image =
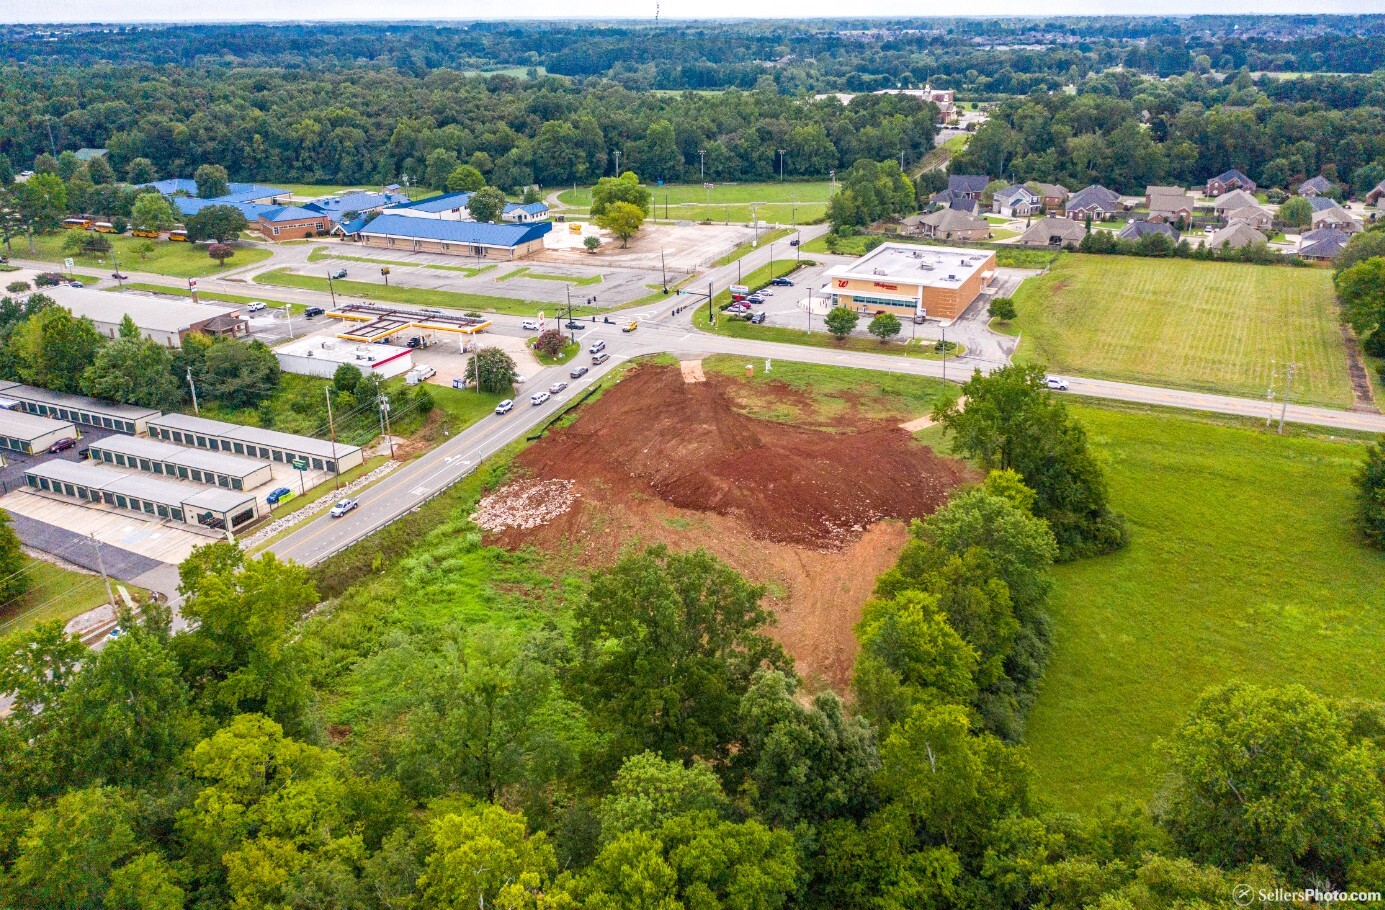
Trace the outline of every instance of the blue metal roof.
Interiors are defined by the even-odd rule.
[[[517,203],[506,203],[503,211],[507,214],[517,211],[520,211],[532,216],[546,214],[549,210],[548,206],[542,202],[525,204]]]
[[[408,203],[408,197],[402,193],[353,192],[335,196],[327,196],[315,199],[305,205],[310,208],[315,208],[337,217],[347,212],[362,212],[387,206]]]
[[[248,183],[228,183],[228,193],[220,197],[202,201],[209,204],[228,204],[233,205],[251,202],[255,200],[288,195],[288,191],[280,188]],[[169,197],[179,193],[185,193],[190,198],[197,198],[197,187],[194,180],[186,178],[172,178],[154,182],[146,185]]]
[[[406,208],[421,212],[437,214],[467,207],[472,193],[463,191],[435,196],[411,202],[404,202],[390,207],[393,208]]]
[[[390,214],[387,210],[359,231],[363,234],[464,244],[476,244],[489,246],[514,247],[544,236],[552,229],[552,222],[537,222],[528,224],[494,223],[432,219]]]

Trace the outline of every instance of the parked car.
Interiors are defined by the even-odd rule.
[[[622,327],[622,333],[630,333],[635,331],[638,327],[638,321],[632,321]]]
[[[537,331],[539,328],[539,322],[531,319],[522,321],[522,329],[528,331]]]
[[[760,312],[751,316],[748,321],[753,324],[764,324],[767,315],[763,312]]]
[[[280,487],[271,491],[266,497],[266,503],[269,505],[276,505],[285,497],[290,495],[292,491],[287,487]]]
[[[343,499],[335,504],[330,511],[331,518],[339,518],[358,507],[360,503],[353,499]]]
[[[589,353],[596,354],[604,350],[606,346],[606,342],[603,340],[598,340],[589,346]]]
[[[1047,387],[1052,390],[1067,391],[1069,388],[1068,382],[1063,378],[1055,376],[1046,376],[1044,380]]]
[[[422,337],[417,336],[413,336],[408,339],[407,346],[412,349],[420,349],[423,345]]]
[[[774,286],[785,287],[792,287],[793,283],[791,280],[785,277],[777,277],[771,280],[770,284]]]
[[[577,331],[585,330],[587,328],[586,324],[573,320],[569,320],[565,325],[566,328]]]
[[[347,278],[348,272],[346,268],[341,268],[330,276],[335,280],[339,280]]]
[[[531,406],[538,406],[549,400],[550,394],[545,391],[541,391],[530,396]]]
[[[48,452],[51,454],[56,454],[73,448],[76,444],[76,440],[71,438],[64,438],[56,441],[49,447]]]
[[[549,388],[549,392],[551,395],[555,395],[565,390],[569,386],[565,381],[559,381],[552,384]]]
[[[507,399],[500,402],[496,407],[494,412],[498,415],[508,414],[512,410],[514,405],[513,400]]]
[[[316,306],[309,306],[304,311],[304,316],[310,319],[319,316],[324,315],[325,311],[322,307]]]
[[[589,372],[589,368],[586,366],[575,366],[570,372],[570,378],[575,380],[581,378]]]
[[[264,302],[256,301],[250,303],[247,307],[247,311],[253,313],[262,311],[266,309],[266,305]]]
[[[746,298],[746,302],[753,304],[762,304],[765,302],[765,298],[762,294],[755,293]]]

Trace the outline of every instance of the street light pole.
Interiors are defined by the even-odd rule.
[[[665,251],[661,247],[661,284],[664,294],[668,294],[668,284],[666,275],[665,260]]]
[[[699,149],[700,163],[700,178],[701,182],[705,182],[705,149]]]
[[[619,162],[621,154],[619,150],[614,150],[615,166],[615,176],[618,177],[620,176]]]
[[[784,179],[784,157],[786,153],[786,149],[778,149],[779,159],[780,182],[782,183]]]
[[[329,286],[329,291],[331,295],[333,308],[335,309],[337,305],[334,290],[334,281],[330,270],[328,274]]]

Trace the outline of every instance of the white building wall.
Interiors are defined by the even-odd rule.
[[[303,375],[331,378],[342,363],[348,363],[358,368],[365,375],[378,375],[382,380],[401,375],[414,368],[411,349],[385,363],[379,362],[386,356],[400,354],[399,349],[391,346],[349,345],[317,350],[297,348],[275,352],[282,369],[287,372]],[[370,351],[373,346],[380,352],[379,357]],[[359,353],[361,358],[350,357],[350,353]],[[376,356],[375,361],[369,360],[371,356]],[[330,356],[322,356],[329,351]]]

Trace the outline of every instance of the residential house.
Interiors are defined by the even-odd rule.
[[[1071,219],[1049,216],[1033,223],[1018,239],[1016,243],[1027,246],[1055,246],[1076,247],[1086,235],[1086,229],[1084,225]]]
[[[1145,205],[1148,209],[1153,206],[1153,200],[1157,197],[1182,197],[1189,194],[1186,188],[1174,186],[1155,186],[1151,185],[1146,187],[1145,201]]]
[[[1145,220],[1130,221],[1118,234],[1121,239],[1133,241],[1154,234],[1161,234],[1167,236],[1176,244],[1180,238],[1180,233],[1168,223]]]
[[[1332,186],[1331,182],[1327,180],[1324,176],[1318,175],[1301,183],[1296,189],[1298,195],[1306,197],[1320,196],[1329,192]]]
[[[1321,260],[1331,260],[1345,248],[1350,239],[1348,234],[1337,229],[1326,227],[1303,234],[1300,238],[1297,251],[1299,256],[1306,259]]]
[[[1065,213],[1068,218],[1075,221],[1096,220],[1107,220],[1115,216],[1122,208],[1119,194],[1101,185],[1091,185],[1071,195],[1066,202]]]
[[[1041,197],[1034,191],[1023,185],[1012,185],[994,193],[992,211],[1005,217],[1018,218],[1026,218],[1037,212],[1042,203]]]
[[[1059,184],[1037,183],[1030,186],[1040,195],[1042,205],[1045,211],[1052,212],[1061,211],[1070,194],[1070,190]]]
[[[1270,211],[1260,206],[1247,206],[1225,213],[1225,222],[1228,226],[1237,223],[1244,223],[1260,231],[1268,231],[1273,227],[1274,217]]]
[[[951,208],[972,213],[977,213],[979,209],[978,200],[959,193],[955,193],[951,190],[944,190],[934,195],[930,200],[930,205],[941,208]]]
[[[1340,203],[1330,197],[1322,196],[1307,198],[1312,212],[1319,212],[1336,207],[1340,207]]]
[[[948,208],[918,217],[917,226],[919,233],[934,239],[945,240],[986,240],[990,237],[991,225],[985,218],[972,214]]]
[[[949,175],[948,190],[955,196],[961,196],[975,200],[979,200],[984,193],[986,187],[990,182],[990,177],[983,175]]]
[[[1218,217],[1225,223],[1229,212],[1250,206],[1255,206],[1259,204],[1255,196],[1243,190],[1234,190],[1224,194],[1216,199],[1213,206]]]
[[[1366,194],[1366,204],[1379,207],[1382,198],[1385,198],[1385,181],[1381,181]]]
[[[1362,230],[1362,222],[1341,206],[1333,206],[1313,213],[1310,223],[1310,229],[1333,228],[1348,234],[1356,233]]]
[[[1221,229],[1214,233],[1207,244],[1210,249],[1217,249],[1227,247],[1238,249],[1257,244],[1266,244],[1269,240],[1264,234],[1247,223],[1242,221],[1237,222]]]
[[[1256,183],[1239,170],[1233,168],[1207,181],[1205,189],[1206,195],[1216,197],[1237,189],[1244,190],[1253,194],[1257,187]]]
[[[1148,219],[1152,221],[1173,222],[1181,220],[1185,222],[1190,222],[1196,207],[1193,197],[1186,195],[1156,195],[1149,201],[1149,212]]]

